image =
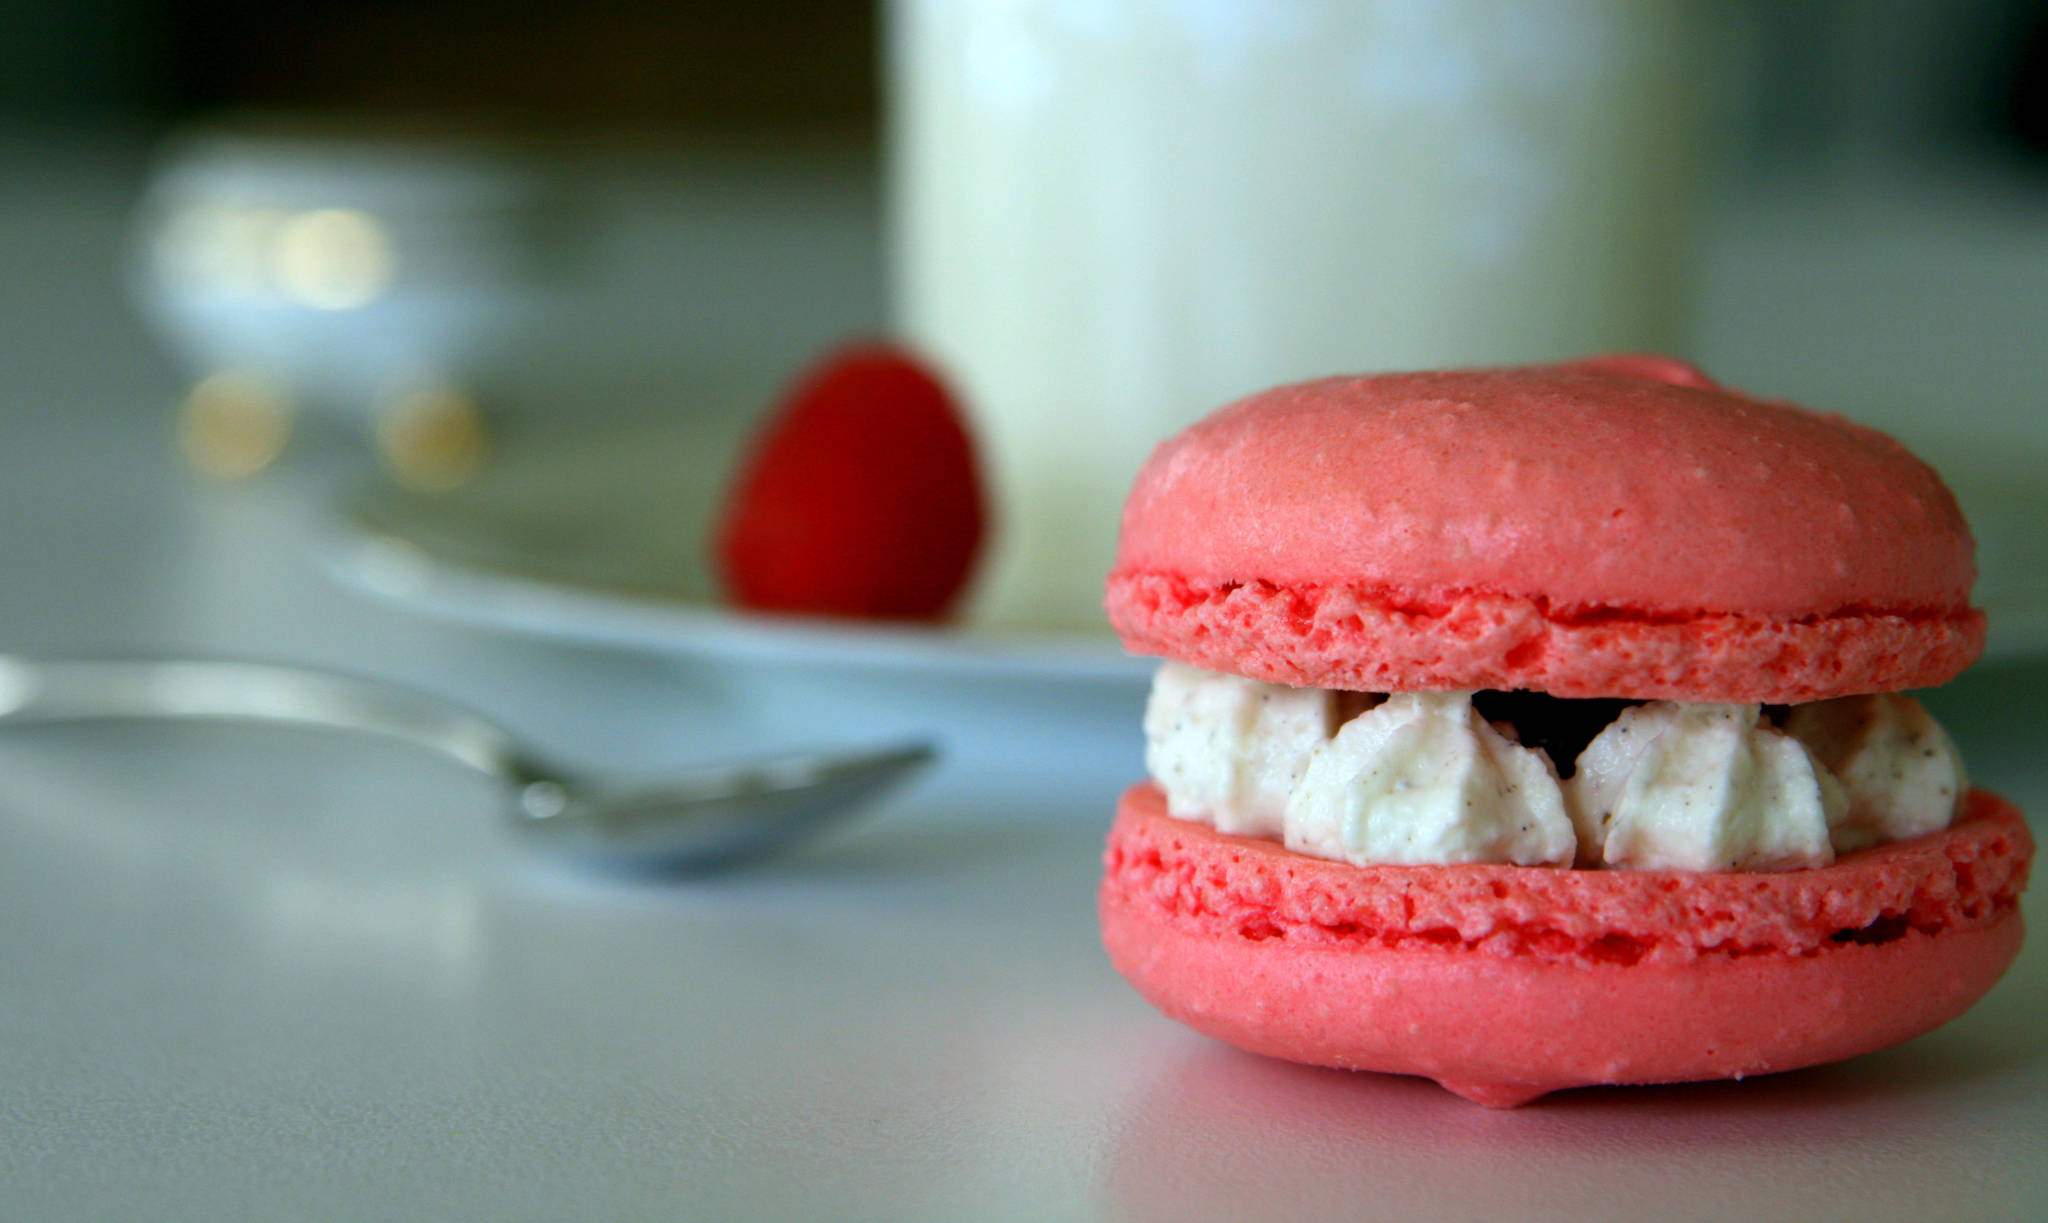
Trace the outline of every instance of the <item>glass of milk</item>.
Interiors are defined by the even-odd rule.
[[[1156,441],[1231,398],[1274,383],[1342,372],[1544,360],[1604,350],[1669,348],[1675,338],[1677,271],[1692,151],[1689,49],[1697,42],[1684,0],[894,0],[889,40],[892,259],[898,328],[945,367],[972,407],[997,493],[999,542],[971,612],[983,624],[1096,627],[1122,496]]]

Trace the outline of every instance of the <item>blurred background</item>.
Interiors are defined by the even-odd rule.
[[[882,100],[877,5],[699,0],[667,3],[500,4],[486,17],[463,4],[342,2],[275,4],[117,0],[64,4],[14,0],[4,8],[8,36],[0,51],[0,100],[14,122],[154,129],[226,108],[336,109],[365,115],[441,113],[611,136],[806,133],[872,141],[879,131]],[[1849,144],[1905,151],[1930,145],[2038,166],[2048,136],[2043,97],[2044,11],[2038,0],[1734,0],[1707,5],[1745,47],[1730,86],[1753,95],[1743,147],[1749,161],[1809,157]]]
[[[1988,590],[2037,612],[2048,553],[2033,473],[2048,454],[2048,4],[2040,0],[1731,0],[1725,3],[1239,3],[1232,0],[902,0],[894,4],[713,0],[578,5],[174,0],[3,1],[0,20],[0,311],[11,374],[0,386],[0,416],[15,419],[90,400],[106,421],[161,430],[164,460],[230,481],[340,453],[381,471],[391,491],[349,520],[459,561],[611,590],[708,600],[701,532],[746,430],[801,366],[845,338],[892,331],[926,350],[962,390],[996,488],[999,542],[967,611],[976,624],[1071,631],[1090,625],[1117,498],[1147,446],[1203,409],[1267,382],[1349,369],[1561,357],[1593,348],[1656,347],[1696,360],[1726,382],[1856,415],[1898,433],[1952,475],[1984,536]]]
[[[1982,781],[2038,813],[2048,806],[2038,732],[2048,707],[2048,0],[292,0],[0,0],[0,654],[248,654],[384,677],[488,711],[565,763],[626,779],[782,750],[930,739],[943,758],[918,784],[782,861],[718,881],[624,882],[520,852],[481,779],[395,746],[253,728],[63,727],[0,736],[0,1041],[2,1214],[41,1218],[447,1217],[934,1217],[1191,1217],[1252,1187],[1347,1218],[1384,1200],[1510,1201],[1583,1219],[1737,1200],[1769,1214],[2024,1217],[2041,1199],[2043,947],[1965,1025],[1851,1068],[1506,1117],[1438,1114],[1434,1087],[1344,1081],[1182,1043],[1101,961],[1092,900],[1114,795],[1141,774],[1146,660],[1126,658],[1101,624],[1099,594],[1125,481],[1155,439],[1240,391],[1334,371],[1662,347],[1733,385],[1857,416],[1897,433],[1950,477],[1978,530],[1996,659],[1928,699]],[[914,343],[953,381],[981,446],[997,530],[959,628],[768,622],[718,604],[703,541],[746,436],[799,371],[848,338],[881,333]]]

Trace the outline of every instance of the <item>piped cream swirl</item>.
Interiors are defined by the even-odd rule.
[[[1293,688],[1167,663],[1156,677],[1145,719],[1148,767],[1175,816],[1206,821],[1222,831],[1277,840],[1303,854],[1358,863],[1443,864],[1478,862],[1641,869],[1777,870],[1826,865],[1837,854],[1946,827],[1961,804],[1967,783],[1953,743],[1916,700],[1897,694],[1845,698],[1792,707],[1776,724],[1756,706],[1655,701],[1627,708],[1580,753],[1566,782],[1544,751],[1517,743],[1514,726],[1487,723],[1466,693],[1359,694]]]

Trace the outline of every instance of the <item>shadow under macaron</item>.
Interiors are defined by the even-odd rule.
[[[2037,953],[1976,1011],[1938,1032],[1889,1050],[1842,1063],[1741,1081],[1564,1090],[1514,1110],[1487,1110],[1454,1096],[1427,1079],[1307,1067],[1242,1053],[1187,1033],[1188,1053],[1167,1065],[1124,1111],[1103,1178],[1106,1213],[1120,1219],[1191,1221],[1266,1217],[1412,1220],[1490,1218],[1527,1220],[2015,1217],[2048,1196],[2048,1170],[2032,1154],[2034,1137],[2020,1112],[2048,1086],[2048,1037],[2026,1021],[2048,1001],[2048,953]]]

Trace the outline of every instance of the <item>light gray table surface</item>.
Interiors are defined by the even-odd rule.
[[[1100,839],[1117,791],[1139,771],[1135,684],[986,684],[845,668],[724,664],[499,635],[406,613],[335,585],[311,544],[326,510],[316,482],[286,474],[237,488],[204,487],[179,471],[166,440],[175,379],[122,305],[114,256],[138,167],[133,144],[37,138],[8,145],[0,195],[0,650],[253,652],[393,676],[494,711],[574,758],[632,768],[921,726],[949,746],[946,766],[870,818],[757,872],[695,884],[611,879],[529,858],[498,835],[485,784],[415,750],[351,738],[223,727],[44,728],[0,734],[0,1217],[27,1219],[1250,1219],[2011,1219],[2048,1216],[2048,949],[2038,940],[1983,1005],[1939,1033],[1845,1065],[1737,1084],[1570,1093],[1514,1113],[1481,1111],[1426,1082],[1304,1069],[1235,1053],[1160,1019],[1115,978],[1097,947],[1092,906]],[[1980,781],[2048,811],[2040,751],[2048,662],[2018,650],[1934,697]],[[1795,382],[1806,367],[1718,315],[1710,342]],[[858,294],[798,327],[872,326],[875,302]],[[2038,359],[1995,374],[2040,403]],[[855,249],[846,281],[873,292],[871,257]],[[857,181],[845,232],[864,233]]]

